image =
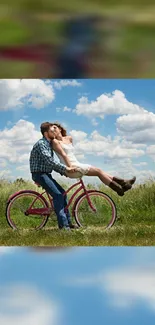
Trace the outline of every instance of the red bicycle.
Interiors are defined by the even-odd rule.
[[[22,190],[17,192],[10,196],[7,202],[6,211],[6,215],[7,221],[11,228],[16,230],[25,229],[34,229],[39,230],[43,228],[48,221],[49,217],[53,220],[56,220],[56,216],[54,211],[53,200],[51,196],[45,191],[41,193],[33,190]],[[117,212],[115,204],[111,198],[105,193],[97,190],[87,190],[81,178],[77,183],[74,184],[64,193],[67,194],[73,190],[77,185],[79,187],[71,194],[66,208],[67,210],[70,206],[72,210],[72,216],[75,220],[79,227],[92,226],[101,226],[107,228],[112,227],[115,221],[117,216]],[[81,194],[78,192],[82,191]]]

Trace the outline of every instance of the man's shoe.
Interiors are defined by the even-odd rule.
[[[78,229],[80,227],[78,225],[70,223],[69,225],[70,229]]]
[[[71,230],[69,226],[65,226],[58,229],[62,230],[69,231]]]

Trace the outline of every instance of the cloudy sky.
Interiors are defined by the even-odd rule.
[[[114,175],[129,176],[136,175],[139,182],[143,181],[147,178],[151,177],[155,177],[155,147],[154,143],[155,135],[155,80],[112,80],[96,79],[88,80],[35,80],[16,79],[12,80],[0,80],[0,98],[1,96],[0,108],[0,177],[14,179],[18,177],[30,178],[29,167],[29,154],[33,145],[41,136],[39,128],[41,123],[45,121],[53,121],[58,120],[67,128],[68,132],[73,136],[77,157],[81,162],[90,163]],[[54,173],[53,175],[58,178],[62,177]],[[91,180],[94,182],[94,178],[89,178]]]
[[[155,316],[155,247],[136,247],[107,247],[72,248],[68,250],[44,253],[32,252],[30,248],[16,248],[6,247],[0,249],[0,323],[4,325],[32,325],[36,324],[41,325],[82,325],[89,324],[91,325],[104,323],[110,325],[116,324],[123,325],[133,324],[140,325],[153,325]]]

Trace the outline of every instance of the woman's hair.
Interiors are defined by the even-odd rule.
[[[62,136],[64,136],[64,138],[67,134],[67,131],[66,130],[60,123],[56,122],[54,123],[49,123],[52,125],[56,125],[61,131]]]

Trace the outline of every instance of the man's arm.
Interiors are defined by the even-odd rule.
[[[43,159],[48,166],[52,167],[53,170],[61,174],[61,175],[65,175],[66,170],[66,166],[60,163],[55,161],[56,160],[52,157],[51,153],[51,149],[46,146],[46,144],[42,142],[39,142],[37,148],[38,151],[41,155]]]

